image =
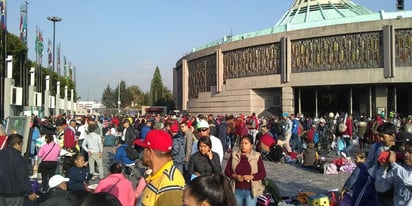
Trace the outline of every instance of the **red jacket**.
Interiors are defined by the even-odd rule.
[[[63,147],[66,149],[70,149],[74,148],[76,144],[75,133],[70,127],[66,127],[68,128],[65,128],[64,132],[64,136]]]
[[[314,136],[316,131],[316,127],[312,127],[307,133],[306,136],[307,134],[307,142],[313,142],[314,140]]]
[[[349,135],[351,138],[353,133],[352,119],[347,118],[346,121],[347,130],[346,128],[345,132],[342,133],[342,135]]]
[[[0,150],[4,148],[5,146],[6,148],[6,143],[7,137],[5,134],[4,136],[0,136]]]

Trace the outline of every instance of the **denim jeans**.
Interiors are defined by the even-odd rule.
[[[235,189],[235,197],[237,204],[237,206],[256,206],[257,202],[257,199],[252,196],[251,190],[245,189]]]

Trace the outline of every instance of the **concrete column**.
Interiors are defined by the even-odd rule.
[[[187,59],[182,59],[182,110],[186,110],[188,109],[187,107],[189,99],[189,71]]]
[[[372,88],[369,86],[368,92],[369,96],[369,118],[372,118],[374,113],[373,110],[372,94]]]
[[[35,102],[36,98],[35,89],[35,68],[33,67],[31,67],[30,72],[30,83],[28,92],[29,96],[28,106],[30,110],[31,109],[35,106],[36,106]]]
[[[74,115],[75,107],[74,93],[74,89],[72,89],[70,90],[71,94],[71,102],[70,106],[71,104],[70,110],[70,114],[73,116]]]
[[[64,114],[65,112],[67,115],[68,106],[68,86],[65,86],[64,89],[64,108],[63,106],[64,110]]]
[[[55,99],[56,103],[55,112],[56,115],[60,115],[61,102],[60,95],[60,81],[57,81],[56,88],[56,95]]]
[[[390,78],[395,76],[394,72],[395,64],[395,31],[393,26],[392,25],[388,25],[383,27],[383,55],[384,67],[384,71],[383,73],[385,78]]]
[[[294,105],[294,100],[293,89],[292,87],[288,87],[284,86],[286,87],[282,87],[282,112],[288,112],[289,114],[294,113],[295,110]]]
[[[386,118],[388,114],[387,107],[387,87],[382,85],[378,85],[377,87],[376,85],[376,92],[375,90],[376,95],[376,99],[375,99],[376,104],[375,113],[381,115],[378,111],[379,108],[382,108],[385,113],[385,118]]]
[[[45,78],[46,84],[46,88],[44,92],[44,116],[46,117],[50,116],[49,108],[50,106],[50,90],[49,92],[50,84],[50,77],[48,74]]]
[[[12,95],[11,90],[12,92],[12,86],[14,85],[12,77],[13,67],[13,57],[10,55],[8,55],[6,59],[6,77],[4,80],[4,118],[11,116],[12,109],[11,108],[12,98],[11,100]]]
[[[281,81],[282,83],[286,83],[290,81],[291,71],[291,40],[287,37],[283,37],[280,42],[281,44],[281,52],[280,50],[281,56],[280,66],[281,72]]]
[[[349,113],[352,114],[353,114],[353,90],[351,86],[350,88],[349,105],[350,106]]]
[[[302,113],[301,106],[301,89],[299,89],[298,92],[298,111],[300,115]]]
[[[318,117],[318,113],[319,115],[318,110],[318,106],[319,108],[318,103],[318,90],[319,89],[315,88],[315,117]]]
[[[224,73],[224,66],[223,61],[224,57],[221,48],[219,48],[216,52],[216,69],[217,79],[216,92],[221,92],[224,82],[224,77],[223,79]]]

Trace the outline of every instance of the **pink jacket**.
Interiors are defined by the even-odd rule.
[[[57,161],[60,154],[61,148],[59,144],[58,143],[50,142],[48,145],[47,143],[42,146],[41,147],[37,155],[39,155],[37,156],[43,160],[41,161]],[[53,146],[54,144],[54,148]],[[49,154],[47,154],[48,152]],[[50,153],[49,152],[50,150]]]
[[[94,192],[94,193],[103,192],[108,192],[117,197],[120,202],[123,206],[134,206],[135,204],[135,196],[134,189],[131,182],[127,179],[125,178],[123,174],[115,173],[117,174],[112,174],[101,180],[100,181]]]

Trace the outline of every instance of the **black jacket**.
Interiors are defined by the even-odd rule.
[[[39,205],[42,206],[77,206],[79,203],[78,199],[71,193],[69,191],[65,191],[59,188],[52,188],[47,195],[45,201],[40,203]]]
[[[136,133],[135,133],[133,128],[129,126],[126,130],[125,135],[125,142],[129,145],[133,145],[133,143],[136,138]]]
[[[12,147],[8,146],[0,151],[0,196],[5,197],[20,197],[26,195],[33,193],[32,192],[31,184],[29,180],[29,171],[32,169],[29,160],[23,157],[20,152]]]
[[[222,167],[221,167],[219,155],[217,153],[213,152],[213,157],[211,161],[207,156],[203,155],[199,152],[195,152],[191,157],[189,163],[188,172],[190,175],[195,172],[196,172],[200,173],[203,177],[203,175],[210,175],[223,172],[222,171]]]

